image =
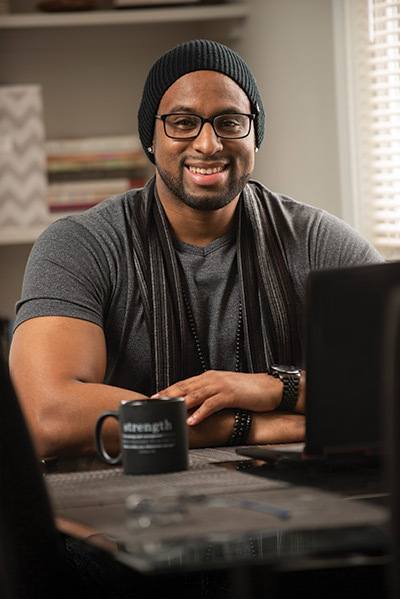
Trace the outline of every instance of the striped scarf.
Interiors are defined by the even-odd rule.
[[[295,300],[292,281],[280,249],[277,232],[272,228],[267,199],[261,186],[254,182],[243,189],[238,207],[237,256],[240,293],[243,315],[243,342],[248,372],[267,372],[272,363],[297,364],[300,356],[298,327],[296,321]],[[155,389],[160,390],[185,377],[185,361],[190,334],[183,298],[179,269],[165,213],[155,189],[154,176],[142,191],[137,193],[133,202],[132,225],[134,263],[148,329],[150,337]]]

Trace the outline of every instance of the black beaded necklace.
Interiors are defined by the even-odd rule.
[[[188,320],[190,330],[193,337],[196,349],[201,365],[203,372],[206,372],[209,368],[206,363],[199,339],[193,314],[186,291],[182,284],[182,291],[185,309]],[[239,311],[238,324],[236,336],[235,361],[235,372],[241,372],[241,352],[242,330],[242,323],[243,319],[241,302],[239,300]]]
[[[236,409],[233,431],[227,443],[228,446],[245,445],[252,425],[252,412],[241,409]],[[207,365],[201,347],[199,338],[197,331],[193,314],[185,289],[182,284],[182,291],[185,309],[189,325],[194,341],[203,372],[207,371]],[[236,336],[235,363],[235,372],[241,372],[241,355],[242,323],[243,319],[241,302],[239,300],[239,311],[238,324]]]

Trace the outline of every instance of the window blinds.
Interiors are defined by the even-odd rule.
[[[359,203],[361,230],[387,259],[400,259],[400,0],[356,0],[353,5],[353,29],[354,53],[355,99],[358,129],[358,153],[360,198]]]

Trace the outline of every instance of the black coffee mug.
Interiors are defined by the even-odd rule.
[[[188,469],[188,427],[186,422],[187,414],[186,405],[183,397],[173,398],[163,397],[155,399],[141,399],[128,401],[120,403],[118,411],[108,411],[100,415],[96,423],[95,434],[96,445],[99,455],[107,464],[122,464],[125,474],[150,474],[170,472]],[[119,426],[121,445],[121,453],[114,457],[110,456],[104,446],[101,432],[103,423],[107,417],[113,417],[119,421]]]

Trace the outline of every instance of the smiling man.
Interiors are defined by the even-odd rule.
[[[256,152],[263,140],[265,114],[256,82],[246,63],[230,49],[213,41],[195,40],[177,46],[159,58],[147,77],[138,116],[139,134],[144,149],[157,170],[145,187],[110,199],[80,215],[66,217],[52,225],[36,242],[27,265],[22,297],[17,306],[16,327],[10,357],[12,374],[41,456],[93,454],[95,421],[104,410],[116,409],[120,401],[161,394],[186,397],[191,446],[299,441],[304,435],[305,382],[301,337],[307,274],[313,269],[382,261],[372,246],[342,221],[322,211],[273,192],[251,178]],[[106,443],[110,451],[118,449],[117,429],[109,426]]]

